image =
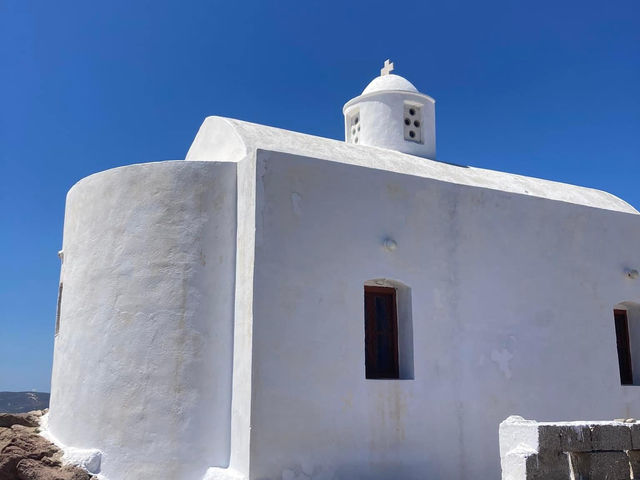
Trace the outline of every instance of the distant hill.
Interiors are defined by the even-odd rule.
[[[36,392],[0,392],[0,413],[22,413],[34,410],[40,410],[46,408],[48,408],[50,395],[49,393]]]

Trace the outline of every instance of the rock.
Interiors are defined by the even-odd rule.
[[[632,449],[635,450],[640,450],[640,424],[639,425],[638,423],[630,425],[630,427],[632,438]]]
[[[625,451],[593,451],[591,452],[576,453],[571,455],[572,470],[576,473],[575,478],[595,480],[630,480],[630,472],[629,459]]]
[[[587,424],[576,424],[574,425],[568,425],[559,427],[562,440],[562,450],[565,452],[577,452],[590,451],[592,448],[592,441],[591,430]]]
[[[640,451],[631,450],[626,453],[628,454],[631,471],[632,478],[635,479],[640,478]]]
[[[0,427],[0,453],[4,448],[4,447],[8,445],[13,437],[14,434],[10,428],[4,428]]]
[[[50,457],[61,451],[53,444],[33,431],[21,430],[11,430],[16,433],[7,446],[0,453],[14,453],[21,454],[25,458],[29,458],[38,460],[44,457]]]
[[[609,451],[618,450],[632,450],[631,433],[630,425],[600,424],[594,424],[590,426],[592,441],[592,449],[595,450]]]
[[[14,425],[20,425],[30,427],[39,427],[39,419],[41,415],[37,415],[32,412],[27,413],[21,413],[17,414],[5,413],[0,413],[0,427],[10,427]]]
[[[37,461],[29,459],[24,459],[19,462],[16,468],[17,479],[22,480],[88,480],[92,478],[91,475],[77,468],[69,467],[58,468],[45,465]]]
[[[86,480],[95,478],[83,469],[69,465],[63,465],[61,461],[63,451],[38,434],[38,424],[42,411],[16,415],[1,415],[4,426],[0,427],[0,480]]]
[[[0,453],[0,480],[15,480],[17,475],[16,470],[17,465],[22,458],[18,455]]]

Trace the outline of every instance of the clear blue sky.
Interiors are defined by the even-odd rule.
[[[607,1],[412,1],[161,1],[111,0],[106,2],[0,0],[0,162],[2,173],[0,192],[0,390],[49,390],[61,238],[66,191],[82,177],[104,169],[132,163],[183,158],[204,116],[216,114],[332,138],[343,137],[342,104],[358,94],[377,73],[386,57],[395,61],[396,71],[437,100],[438,155],[441,160],[545,178],[608,190],[640,208],[640,4],[639,0]]]

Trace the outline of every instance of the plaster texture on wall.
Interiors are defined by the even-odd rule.
[[[296,478],[441,479],[499,478],[500,472],[496,425],[513,411],[550,419],[631,416],[640,409],[640,390],[620,385],[612,308],[623,299],[638,299],[638,283],[625,276],[625,267],[640,264],[636,241],[640,236],[640,219],[635,215],[359,166],[261,150],[257,153],[256,248],[254,272],[251,479],[278,479],[294,473]],[[414,380],[365,380],[363,286],[367,279],[392,279],[411,287],[414,353]],[[386,237],[398,242],[394,252],[384,247]]]
[[[95,174],[77,183],[68,194],[64,233],[63,292],[59,333],[56,338],[49,426],[51,434],[63,444],[73,449],[99,449],[102,453],[100,473],[111,479],[201,479],[209,466],[227,466],[229,458],[236,224],[236,164],[174,161],[129,166]]]

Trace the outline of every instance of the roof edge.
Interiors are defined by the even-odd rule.
[[[613,194],[600,190],[553,181],[467,166],[462,166],[424,158],[376,147],[348,144],[342,141],[315,136],[223,117],[212,116],[206,118],[199,130],[186,156],[186,160],[229,162],[239,162],[258,149],[377,169],[450,183],[489,189],[631,214],[640,214],[633,206]]]
[[[201,161],[238,162],[245,158],[249,150],[243,137],[238,130],[231,119],[215,116],[210,116],[205,119],[200,128],[186,155],[185,160],[192,161]]]

